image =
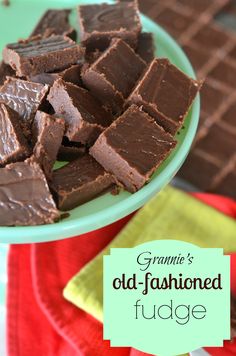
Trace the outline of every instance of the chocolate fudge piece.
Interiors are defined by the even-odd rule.
[[[47,84],[51,87],[55,81],[60,78],[67,82],[70,82],[76,85],[82,86],[81,73],[82,64],[76,64],[62,71],[47,73],[41,73],[37,75],[33,76],[29,76],[29,80],[33,82],[41,83],[43,84]]]
[[[229,35],[221,28],[215,25],[209,25],[209,24],[200,28],[200,29],[192,38],[193,41],[197,43],[200,47],[204,49],[205,48],[209,50],[214,50],[221,49],[229,40]]]
[[[40,111],[39,110],[36,114],[33,124],[32,132],[33,134],[33,140],[35,143],[33,153],[34,158],[41,167],[44,172],[46,177],[50,179],[52,175],[52,170],[57,157],[57,155],[61,145],[65,129],[65,123],[64,119],[56,117]]]
[[[11,163],[25,159],[30,154],[30,150],[19,123],[19,117],[18,113],[13,110],[6,105],[0,102],[0,166],[4,166],[6,164]]]
[[[127,102],[131,104],[136,104],[143,107],[146,112],[155,119],[157,123],[163,127],[168,133],[175,134],[182,124],[191,106],[196,95],[200,89],[202,83],[192,79],[187,76],[176,67],[170,63],[168,59],[162,58],[160,59],[155,59],[149,66],[142,79],[138,83],[129,97]]]
[[[208,157],[204,152],[194,149],[189,155],[183,166],[179,172],[178,176],[187,181],[196,187],[203,191],[209,190],[212,185],[212,183],[217,175],[221,167],[218,161]]]
[[[167,9],[163,9],[155,18],[155,21],[160,25],[166,29],[173,37],[177,38],[190,28],[190,26],[192,26],[194,22],[194,18],[192,16],[188,15],[185,14],[180,11],[176,11],[176,10],[169,8],[165,8]]]
[[[79,7],[79,13],[80,29],[82,44],[86,47],[89,52],[96,50],[104,51],[109,45],[112,38],[120,38],[127,42],[131,47],[136,48],[138,36],[141,31],[141,24],[136,3],[123,2],[110,5],[105,3],[94,5],[85,5]]]
[[[85,146],[81,144],[80,146],[66,146],[63,144],[62,144],[59,150],[57,158],[58,161],[66,162],[70,162],[73,161],[82,156],[86,153],[86,148]]]
[[[45,98],[48,92],[48,86],[19,79],[9,77],[4,84],[0,89],[0,101],[3,102],[13,109],[19,114],[21,118],[29,127],[31,123],[37,110],[44,104]]]
[[[42,35],[46,35],[49,33],[57,35],[65,35],[73,39],[74,40],[76,40],[76,31],[70,25],[69,20],[69,16],[71,12],[71,9],[66,9],[60,10],[50,9],[45,12],[39,21],[35,28],[31,34],[31,36]]]
[[[26,161],[10,164],[5,167],[0,169],[0,226],[23,226],[49,224],[59,219],[60,215],[56,207],[51,195],[44,175],[38,164]]]
[[[92,155],[107,171],[112,173],[118,181],[122,183],[128,191],[135,192],[143,187],[143,186],[176,145],[176,141],[158,125],[151,117],[136,106],[134,104],[107,129],[101,134],[90,151]]]
[[[55,197],[59,209],[63,211],[70,210],[93,199],[110,188],[114,185],[114,178],[101,167],[89,154],[85,154],[85,155],[57,170],[53,172],[53,179],[51,185],[51,189]]]
[[[85,86],[106,106],[111,108],[113,112],[120,112],[122,108],[124,101],[128,96],[146,67],[146,63],[138,56],[130,46],[120,39],[112,41],[112,44],[96,62],[90,66],[87,70],[82,72],[82,79]]]
[[[10,0],[2,0],[2,5],[7,7],[10,6]]]
[[[50,72],[62,69],[78,62],[83,57],[83,49],[75,42],[66,36],[55,35],[45,38],[33,38],[13,44],[10,44],[5,47],[3,51],[3,56],[4,62],[10,65],[14,70],[15,68],[17,76],[24,76],[35,75],[44,72]]]
[[[206,135],[206,136],[201,139],[195,146],[202,151],[206,152],[217,160],[223,165],[227,162],[232,155],[236,152],[236,134],[233,133],[221,123],[216,123],[211,126]]]
[[[231,63],[231,62],[227,60],[222,60],[224,61],[220,61],[209,73],[209,77],[210,77],[234,89],[236,89],[236,61],[235,63]]]
[[[151,62],[155,57],[155,51],[154,38],[152,33],[141,33],[138,38],[138,43],[137,47],[136,52],[147,64]]]
[[[10,66],[6,64],[2,61],[0,63],[0,85],[2,85],[5,81],[7,76],[11,76],[13,77],[15,76],[15,72]]]
[[[201,92],[201,109],[206,113],[210,115],[212,114],[224,103],[228,96],[228,93],[225,91],[219,86],[214,85],[210,80],[206,80],[204,84],[203,85]]]
[[[54,83],[54,84],[50,90],[48,97],[49,101],[58,115],[62,115],[65,119],[67,129],[65,134],[71,141],[80,142],[84,144],[93,144],[99,135],[106,127],[110,125],[113,120],[112,115],[104,109],[101,105],[87,90],[69,83],[64,82],[61,78]]]

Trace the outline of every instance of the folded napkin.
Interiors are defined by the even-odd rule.
[[[101,324],[91,316],[66,301],[62,295],[63,288],[74,274],[101,251],[121,229],[132,216],[130,216],[111,225],[99,230],[73,238],[57,242],[28,245],[12,245],[9,252],[8,261],[7,312],[7,336],[8,356],[43,356],[72,356],[76,355],[89,356],[129,356],[133,351],[132,356],[136,356],[135,351],[128,348],[111,348],[109,342],[103,340],[103,329]]]
[[[201,247],[224,248],[226,254],[236,250],[236,222],[232,219],[186,194],[173,188],[168,187],[143,208],[132,220],[126,227],[95,259],[90,262],[69,282],[64,290],[64,296],[66,299],[93,316],[98,320],[102,322],[103,318],[103,295],[102,291],[103,281],[103,258],[104,254],[109,254],[110,248],[132,247],[151,240],[160,239],[171,239],[187,241]],[[227,210],[233,217],[236,211],[235,203],[230,200],[222,198],[223,211]],[[211,205],[218,206],[221,197],[216,197],[215,202]],[[204,200],[211,200],[212,195],[205,195]],[[226,205],[226,200],[230,205],[230,210]],[[201,199],[202,195],[196,195]]]

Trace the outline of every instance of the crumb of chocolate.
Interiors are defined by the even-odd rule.
[[[7,7],[10,6],[10,0],[2,0],[2,5]]]

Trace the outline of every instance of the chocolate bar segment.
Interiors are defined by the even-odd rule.
[[[113,38],[120,38],[127,42],[131,47],[136,48],[138,36],[141,31],[141,24],[137,7],[138,6],[134,3],[123,2],[110,5],[105,3],[96,5],[85,5],[79,7],[79,13],[80,29],[82,44],[86,47],[88,52],[91,52],[97,49],[103,51],[109,46],[110,42]]]
[[[225,91],[219,86],[215,85],[212,81],[208,80],[207,79],[203,85],[201,92],[201,107],[204,112],[210,115],[212,114],[224,103],[228,96],[228,93]]]
[[[135,192],[143,187],[143,186],[176,145],[176,141],[158,125],[151,117],[136,106],[133,105],[107,129],[103,132],[90,150],[91,155],[108,171],[113,174],[119,182],[123,184],[128,191]]]
[[[45,73],[41,73],[34,76],[29,76],[29,81],[45,84],[52,86],[55,81],[60,78],[67,82],[70,82],[76,85],[82,86],[81,73],[82,64],[76,64],[62,71]]]
[[[30,152],[30,149],[24,136],[22,132],[22,128],[20,126],[20,122],[18,113],[13,110],[6,105],[0,102],[0,166],[4,166],[6,164],[11,163],[22,160],[29,156]]]
[[[201,27],[197,33],[192,37],[192,40],[198,44],[201,48],[209,50],[215,50],[219,49],[225,45],[229,39],[229,38],[228,34],[219,27],[215,25],[206,25],[202,27]]]
[[[3,56],[4,62],[10,65],[14,69],[15,69],[18,76],[25,76],[34,75],[45,72],[51,72],[63,69],[66,67],[76,63],[83,57],[83,49],[76,43],[66,36],[54,35],[46,38],[36,38],[23,41],[13,44],[7,45],[3,51]]]
[[[193,150],[189,155],[183,166],[179,172],[178,176],[187,181],[196,187],[203,191],[209,190],[214,180],[218,173],[221,166],[217,159],[216,162],[213,158],[209,158],[203,151]],[[205,174],[201,174],[202,171]]]
[[[33,157],[40,166],[44,172],[45,176],[50,179],[52,175],[52,170],[57,157],[58,152],[60,148],[65,129],[65,124],[64,119],[53,116],[40,111],[38,111],[34,119],[32,132],[33,134],[33,140],[35,143],[33,153]]]
[[[196,148],[201,150],[201,151],[205,152],[216,160],[220,162],[222,166],[227,162],[230,156],[236,152],[236,135],[231,130],[227,128],[221,123],[214,123],[209,129],[206,135],[196,144]]]
[[[113,41],[111,46],[107,49],[101,57],[84,72],[82,74],[82,79],[84,84],[93,94],[96,97],[106,106],[111,108],[113,112],[120,112],[122,108],[124,101],[128,96],[143,72],[147,64],[122,40],[118,39]]]
[[[220,62],[209,72],[209,77],[210,77],[234,89],[236,89],[236,61],[235,63],[231,63],[231,62],[227,60],[224,60]]]
[[[27,125],[29,127],[33,119],[36,112],[44,103],[48,90],[48,86],[40,84],[9,77],[4,84],[0,89],[0,101],[6,104],[18,113],[20,117]]]
[[[49,224],[54,222],[59,219],[60,215],[51,196],[44,174],[37,163],[27,162],[22,162],[14,163],[0,169],[0,226],[27,226]]]
[[[69,16],[71,12],[71,10],[70,9],[66,9],[60,10],[50,9],[45,12],[39,21],[35,28],[31,34],[31,36],[41,35],[43,36],[48,35],[48,33],[54,34],[57,35],[64,35],[69,37],[74,40],[76,40],[76,31],[70,25],[69,20]]]
[[[101,105],[87,90],[69,83],[64,82],[63,80],[59,79],[54,84],[50,91],[48,98],[56,113],[56,114],[61,115],[65,118],[67,129],[65,134],[71,141],[80,142],[84,144],[93,144],[99,135],[106,127],[110,125],[113,120],[112,115],[104,109]]]
[[[155,51],[154,38],[152,33],[147,33],[143,32],[145,33],[141,33],[138,38],[138,43],[137,47],[136,52],[147,64],[151,62],[154,59],[155,55]]]
[[[56,199],[59,210],[65,211],[70,210],[93,199],[106,191],[114,185],[114,178],[101,167],[89,154],[85,154],[85,155],[57,170],[53,174],[53,179],[51,185],[51,189]]]
[[[0,85],[2,85],[5,81],[8,75],[9,76],[13,77],[15,76],[15,72],[10,66],[6,64],[2,61],[0,63]]]
[[[176,67],[170,63],[168,59],[162,58],[160,59],[156,59],[152,62],[142,78],[137,85],[129,97],[127,102],[131,104],[136,104],[143,107],[146,112],[155,119],[157,123],[163,127],[169,133],[174,134],[181,126],[193,102],[193,101],[201,87],[201,83],[188,77]]]

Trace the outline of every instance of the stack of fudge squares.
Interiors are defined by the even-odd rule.
[[[80,6],[77,10],[80,27],[80,45],[75,40],[78,34],[69,24],[69,10],[47,10],[28,39],[7,45],[3,50],[3,61],[1,65],[0,110],[0,225],[36,225],[56,222],[60,217],[60,211],[68,211],[108,191],[117,192],[117,186],[133,193],[142,188],[150,179],[152,175],[175,147],[177,143],[175,136],[180,129],[203,82],[189,78],[165,58],[155,58],[154,40],[152,34],[142,32],[137,1],[125,1],[112,4],[88,5]],[[68,162],[58,169],[53,169],[56,161]]]
[[[186,162],[178,175],[185,180],[201,190],[217,193],[236,198],[236,32],[228,27],[223,27],[220,19],[226,15],[235,4],[235,0],[178,0],[156,1],[140,1],[142,10],[150,16],[159,24],[165,28],[180,44],[190,59],[199,79],[206,78],[201,93],[201,113],[199,130],[192,150]]]

